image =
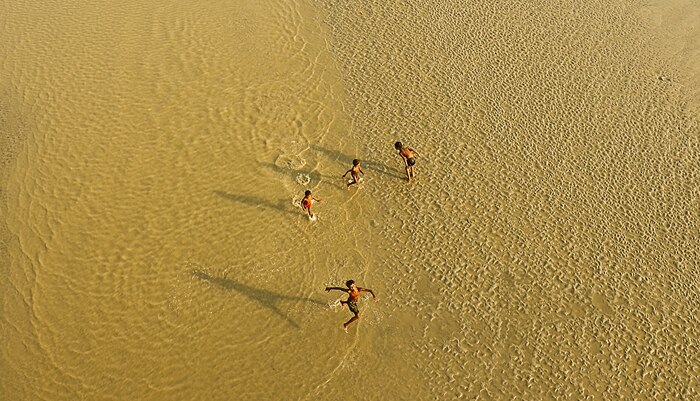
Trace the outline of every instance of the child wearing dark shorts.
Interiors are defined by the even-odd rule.
[[[348,299],[345,301],[341,301],[341,304],[346,304],[348,308],[354,315],[350,320],[343,324],[343,328],[346,333],[348,332],[348,325],[360,318],[360,312],[357,304],[362,292],[369,292],[376,302],[376,297],[373,291],[370,289],[361,288],[356,286],[353,280],[349,280],[345,283],[348,288],[336,287],[326,287],[324,291],[337,290],[342,291],[348,294]]]
[[[419,154],[414,150],[405,146],[400,142],[396,142],[394,146],[398,153],[403,159],[408,180],[409,184],[414,175],[414,166],[416,162],[415,157]]]

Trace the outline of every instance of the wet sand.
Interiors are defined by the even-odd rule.
[[[473,2],[413,1],[394,4],[318,0],[199,4],[180,1],[158,6],[129,2],[56,3],[0,2],[0,140],[2,301],[0,371],[0,400],[339,399],[352,388],[369,400],[524,399],[694,399],[698,397],[698,344],[699,132],[699,6],[688,0],[670,2]],[[341,286],[349,277],[378,293],[379,303],[361,299],[362,319],[343,334],[342,325],[352,314],[338,305],[339,293],[324,293],[324,286]],[[408,184],[392,143],[398,140],[419,151],[415,182]],[[368,178],[348,192],[341,177],[354,158],[361,158]],[[311,224],[297,204],[307,188],[324,201],[313,206],[319,220]]]

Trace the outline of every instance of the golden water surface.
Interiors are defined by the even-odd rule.
[[[103,1],[50,1],[0,0],[0,301],[0,400],[332,400],[351,397],[373,400],[538,399],[696,399],[700,396],[699,193],[700,5],[695,1],[475,0],[340,1],[332,0]],[[362,318],[344,333],[341,325],[352,315],[337,302],[344,294],[323,292],[325,286],[341,286],[348,278],[376,292],[379,302],[361,298]],[[419,152],[415,181],[409,184],[392,144],[398,139]],[[363,160],[364,183],[347,191],[342,176],[355,157]],[[297,205],[307,188],[323,201],[313,206],[319,220],[310,222]]]

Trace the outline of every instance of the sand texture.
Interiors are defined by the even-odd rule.
[[[275,0],[226,2],[36,2],[0,0],[0,274],[0,338],[0,400],[337,400],[353,394],[365,400],[535,400],[700,399],[700,252],[700,33],[697,1],[470,1],[418,0],[398,1]],[[362,318],[343,333],[342,324],[352,316],[339,302],[344,294],[324,291],[325,286],[341,286],[348,278],[376,292],[378,302],[365,295],[358,303]],[[418,151],[415,179],[409,184],[393,143],[398,140]],[[362,160],[365,180],[348,191],[342,176],[356,157]],[[317,218],[311,222],[298,204],[307,188],[322,200],[312,205]]]

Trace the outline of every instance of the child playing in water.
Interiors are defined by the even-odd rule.
[[[348,305],[349,310],[355,315],[349,320],[343,324],[343,328],[346,333],[348,332],[348,325],[353,322],[360,318],[360,312],[357,306],[357,302],[360,297],[362,292],[367,292],[371,293],[372,297],[376,302],[376,297],[372,290],[358,287],[355,285],[354,280],[349,280],[345,283],[348,288],[334,287],[326,287],[324,291],[337,290],[342,291],[348,293],[348,299],[345,301],[341,301],[341,304]]]
[[[414,173],[415,157],[419,153],[410,148],[403,146],[401,142],[396,142],[394,146],[396,150],[398,150],[399,155],[403,158],[405,165],[406,172],[408,179],[409,184],[412,178],[414,178]]]
[[[301,204],[302,208],[306,210],[308,212],[309,218],[314,218],[314,215],[311,210],[312,205],[313,201],[321,202],[321,200],[317,198],[315,198],[310,190],[306,190],[304,198],[301,200]]]
[[[359,173],[361,173],[364,177],[365,173],[362,170],[360,165],[362,161],[358,159],[354,159],[353,162],[353,167],[346,172],[343,176],[344,179],[349,172],[353,178],[353,182],[348,183],[346,189],[347,187],[348,191],[350,186],[358,183],[359,181]]]

